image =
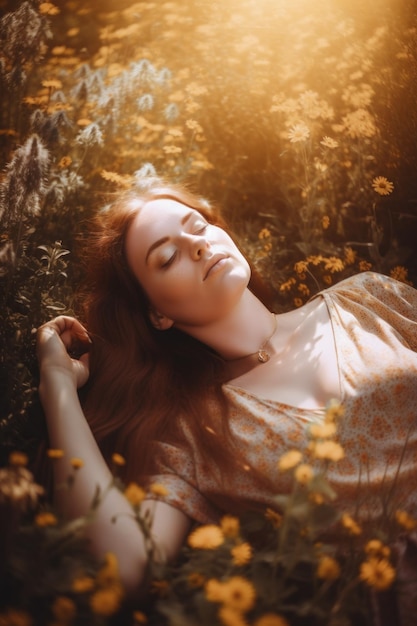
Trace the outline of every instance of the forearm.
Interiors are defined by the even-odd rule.
[[[46,416],[51,447],[62,449],[65,455],[61,458],[53,460],[56,501],[59,510],[66,516],[73,518],[88,513],[97,490],[104,496],[95,512],[93,520],[86,530],[93,552],[100,557],[106,552],[114,552],[118,559],[123,581],[127,587],[135,588],[139,585],[141,576],[146,564],[146,552],[143,537],[139,527],[133,516],[132,508],[120,490],[111,485],[112,475],[98,447],[83,413],[75,386],[66,374],[58,371],[41,377],[40,393]],[[68,490],[65,486],[69,475],[75,471],[71,465],[71,458],[82,458],[83,466],[75,472],[75,479]],[[116,517],[116,523],[110,521]]]

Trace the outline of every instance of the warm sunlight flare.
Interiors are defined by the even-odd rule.
[[[417,2],[411,0],[0,0],[0,626],[179,626],[317,626],[415,623],[417,524],[416,472],[417,336]]]

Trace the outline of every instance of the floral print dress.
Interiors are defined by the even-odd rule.
[[[337,495],[337,502],[343,510],[364,521],[379,518],[387,508],[405,510],[417,516],[417,291],[408,285],[379,274],[367,272],[344,280],[314,296],[324,298],[330,315],[337,355],[342,404],[345,411],[338,423],[337,439],[345,451],[344,459],[329,465],[327,476]],[[310,424],[323,422],[326,409],[308,410],[260,398],[236,386],[225,384],[224,389],[229,405],[230,426],[240,456],[225,476],[201,455],[183,420],[184,443],[179,447],[162,442],[156,444],[156,472],[151,481],[164,484],[169,492],[165,500],[198,522],[205,523],[217,521],[224,512],[238,514],[250,508],[275,507],[274,496],[291,490],[291,474],[278,470],[277,461],[287,450],[307,448],[309,441],[308,428]],[[215,432],[208,432],[206,436],[216,436]]]

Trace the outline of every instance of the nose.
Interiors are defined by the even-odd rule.
[[[191,235],[190,245],[191,257],[193,260],[197,261],[202,258],[206,250],[208,250],[210,246],[209,242],[206,240],[204,236],[198,235]]]

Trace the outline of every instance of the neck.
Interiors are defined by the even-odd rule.
[[[233,361],[251,355],[255,355],[273,331],[273,321],[271,313],[252,292],[246,289],[238,303],[228,315],[207,325],[181,329],[212,348],[227,361]]]

